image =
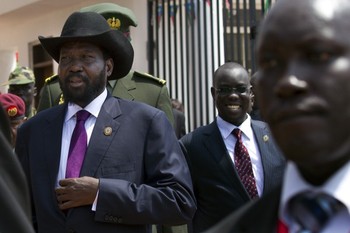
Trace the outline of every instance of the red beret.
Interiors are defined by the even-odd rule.
[[[25,104],[23,100],[18,96],[13,94],[7,93],[5,94],[0,94],[0,102],[2,106],[7,114],[10,120],[14,120],[19,119],[25,117]]]

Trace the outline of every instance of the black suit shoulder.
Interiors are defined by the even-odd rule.
[[[254,201],[248,203],[242,207],[225,218],[220,222],[203,233],[255,233],[259,232],[270,233],[275,233],[277,225],[279,204],[280,200],[281,186],[277,186],[274,190],[260,198]]]
[[[210,125],[201,126],[197,128],[183,136],[180,140],[181,143],[187,146],[189,146],[189,144],[195,144],[202,139],[204,135],[209,136],[207,135],[212,135],[216,133],[220,133],[216,123],[215,122],[215,121],[209,124]]]
[[[270,130],[268,124],[266,122],[258,120],[255,120],[251,119],[251,124],[256,126],[257,127],[264,129],[266,129],[270,134]]]
[[[262,121],[258,120],[251,119],[252,124],[255,124],[261,127],[265,127],[268,126],[267,123]]]

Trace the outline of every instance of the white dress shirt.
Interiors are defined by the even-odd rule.
[[[61,153],[60,164],[57,179],[56,187],[58,187],[58,181],[65,178],[67,162],[70,142],[76,122],[76,113],[82,109],[80,106],[73,103],[68,103],[68,108],[65,117],[62,134]],[[85,123],[85,127],[87,134],[87,141],[89,145],[89,143],[92,132],[96,122],[96,119],[99,114],[101,108],[107,96],[107,91],[106,89],[90,103],[84,108],[87,111],[92,115],[88,118]]]
[[[260,152],[258,148],[259,148],[255,138],[254,133],[251,126],[251,119],[248,113],[247,118],[240,126],[236,126],[228,122],[223,120],[220,116],[217,116],[217,124],[226,147],[229,154],[233,163],[234,163],[234,150],[237,139],[232,133],[235,128],[239,128],[242,132],[242,141],[245,147],[247,148],[252,164],[253,173],[256,181],[257,189],[259,196],[261,196],[263,191],[264,177],[263,169]]]
[[[314,186],[306,182],[301,175],[298,170],[296,166],[293,162],[288,162],[284,178],[279,211],[280,218],[284,222],[289,226],[289,233],[294,233],[298,231],[299,227],[296,223],[292,221],[288,215],[286,206],[288,202],[292,197],[301,192],[309,190],[326,193],[334,197],[345,205],[347,209],[339,214],[334,220],[330,221],[320,233],[350,233],[350,161],[347,163],[321,186]]]

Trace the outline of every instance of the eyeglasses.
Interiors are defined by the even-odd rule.
[[[252,87],[250,86],[239,86],[237,87],[227,87],[215,88],[216,92],[220,95],[231,95],[233,93],[240,94],[244,94]]]

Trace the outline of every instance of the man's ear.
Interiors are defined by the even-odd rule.
[[[254,93],[251,91],[250,92],[250,98],[254,99],[255,97]]]
[[[110,58],[106,60],[106,65],[107,77],[111,76],[112,73],[114,68],[114,62],[112,58]]]
[[[250,95],[251,102],[251,106],[253,107],[255,103],[255,96],[253,92],[251,90],[249,95]]]
[[[211,93],[212,97],[215,101],[215,97],[216,91],[214,87],[211,87],[210,91],[211,89]]]

